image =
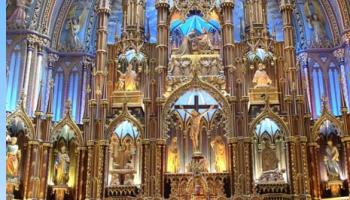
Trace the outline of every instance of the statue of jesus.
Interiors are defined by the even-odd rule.
[[[200,124],[203,116],[215,107],[212,104],[205,112],[201,113],[194,109],[192,112],[188,112],[185,108],[184,110],[186,113],[190,115],[192,119],[192,123],[190,129],[190,135],[193,145],[194,152],[199,152],[199,136],[198,138],[200,131]],[[182,105],[180,108],[183,109]]]
[[[270,87],[270,86],[272,82],[265,70],[265,65],[259,62],[258,69],[255,73],[252,81],[255,85],[254,88],[259,88]]]

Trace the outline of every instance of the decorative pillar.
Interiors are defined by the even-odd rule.
[[[36,66],[34,83],[33,87],[32,102],[34,102],[29,105],[34,106],[29,108],[30,114],[34,108],[36,108],[39,101],[38,97],[40,88],[40,83],[42,80],[42,68],[43,52],[43,48],[45,44],[43,39],[39,39],[37,45],[37,59]]]
[[[27,104],[28,96],[28,92],[30,77],[31,73],[31,69],[33,53],[35,48],[36,36],[32,35],[29,35],[27,38],[27,53],[25,69],[25,75],[24,80],[23,91],[25,96],[24,101],[24,105],[29,105]],[[28,112],[28,109],[27,110]]]
[[[234,57],[231,55],[234,55],[234,51],[233,32],[233,20],[232,11],[234,8],[234,4],[233,0],[226,0],[221,2],[221,10],[223,18],[222,28],[223,50],[223,63],[225,68],[226,78],[226,90],[232,95],[234,95],[235,81],[233,81],[235,76],[234,74],[235,68],[233,64],[234,64]]]
[[[51,81],[52,79],[53,81],[53,75],[52,77],[54,65],[59,59],[59,56],[56,54],[51,53],[49,54],[48,55],[48,65],[47,80],[46,78],[47,82],[47,84],[48,86]],[[50,88],[51,87],[47,87],[45,100],[45,105],[48,105],[49,101],[49,97],[50,93],[49,94]],[[46,109],[48,108],[43,108]]]
[[[319,156],[318,152],[319,146],[316,142],[312,142],[308,144],[308,152],[310,164],[309,163],[310,178],[310,182],[311,188],[312,194],[311,192],[312,199],[316,199],[316,200],[321,198],[320,187],[319,167],[319,161],[318,156]]]

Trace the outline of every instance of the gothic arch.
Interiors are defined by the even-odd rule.
[[[285,136],[290,136],[290,132],[289,131],[288,126],[280,116],[273,112],[269,106],[266,106],[263,111],[263,112],[258,115],[251,123],[249,130],[249,134],[250,132],[251,136],[254,136],[254,130],[257,125],[263,120],[266,118],[270,118],[271,119],[281,128],[284,135]]]
[[[112,135],[113,134],[116,127],[122,122],[126,120],[132,123],[140,132],[140,138],[143,138],[144,135],[143,126],[139,121],[139,120],[132,115],[131,115],[129,111],[128,110],[126,102],[123,106],[123,109],[121,114],[110,122],[106,131],[106,135],[108,140]]]
[[[340,134],[342,137],[344,133],[342,129],[342,123],[335,117],[331,114],[327,106],[324,105],[324,110],[322,114],[318,120],[317,120],[313,126],[311,134],[311,142],[317,142],[317,141],[319,138],[319,131],[322,125],[325,121],[330,121],[335,127],[339,132],[340,130]],[[325,102],[324,103],[325,105]]]
[[[82,138],[82,133],[80,129],[77,125],[72,119],[70,113],[71,112],[66,112],[66,114],[64,118],[61,121],[60,120],[56,126],[55,125],[52,131],[51,140],[52,141],[59,132],[59,130],[63,128],[66,125],[70,127],[73,131],[75,135],[79,146],[82,146],[84,141],[83,136]]]
[[[12,113],[6,117],[6,122],[7,126],[10,122],[11,124],[11,120],[16,118],[17,117],[21,119],[24,122],[26,130],[27,130],[26,137],[28,137],[30,139],[34,139],[35,130],[34,127],[33,123],[30,117],[26,114],[23,104],[23,102],[21,102],[18,107],[14,113]],[[23,101],[23,100],[24,99],[20,100]]]
[[[226,97],[217,89],[208,83],[204,81],[203,81],[198,77],[197,73],[194,73],[193,79],[175,89],[169,96],[165,101],[163,105],[163,111],[161,115],[161,121],[166,123],[161,123],[161,137],[166,138],[166,132],[168,131],[169,123],[168,125],[167,121],[169,118],[171,111],[171,104],[177,100],[182,95],[187,91],[191,89],[201,89],[209,93],[217,102],[222,103],[222,107],[223,115],[226,121],[226,125],[225,129],[228,134],[232,134],[232,126],[230,121],[231,117],[230,109],[230,105]]]

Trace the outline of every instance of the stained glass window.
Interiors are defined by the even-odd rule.
[[[325,94],[323,77],[323,73],[318,63],[315,63],[313,66],[312,74],[313,86],[314,104],[314,117],[316,118],[320,116],[321,112],[321,100],[322,98]]]
[[[58,68],[55,75],[54,80],[54,90],[53,103],[53,107],[54,121],[58,121],[61,119],[62,115],[63,96],[64,86],[64,77],[63,70],[62,68]]]
[[[79,109],[78,110],[79,100],[79,94],[78,90],[79,86],[79,73],[77,68],[75,66],[72,71],[69,78],[69,100],[71,101],[72,117],[75,121],[76,122],[80,122],[80,121],[78,113]]]
[[[337,67],[336,67],[334,63],[331,63],[329,69],[328,74],[329,78],[330,96],[331,109],[334,115],[337,116],[341,114],[341,106],[340,87],[339,72]]]
[[[10,57],[9,65],[10,65],[9,71],[9,75],[7,92],[6,109],[8,111],[14,111],[16,107],[19,96],[19,88],[21,88],[20,84],[21,76],[21,50],[20,52],[21,47],[20,45],[16,45]]]

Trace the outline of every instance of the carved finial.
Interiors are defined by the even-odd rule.
[[[39,92],[37,102],[36,112],[38,113],[42,111],[41,109],[43,108],[41,108],[42,104],[42,92],[43,82],[44,81],[40,80],[39,88]]]
[[[328,98],[324,95],[323,94],[321,101],[322,99],[322,104],[323,112],[328,111],[329,111],[328,100]]]
[[[20,98],[18,102],[18,107],[24,110],[25,108],[25,103],[26,95],[24,91],[22,89],[20,96]]]
[[[68,99],[65,104],[65,113],[66,115],[70,115],[71,111],[71,101]]]
[[[52,114],[52,109],[53,95],[53,91],[54,83],[52,79],[50,79],[49,83],[49,87],[50,89],[49,94],[48,105],[46,110],[46,114]]]

